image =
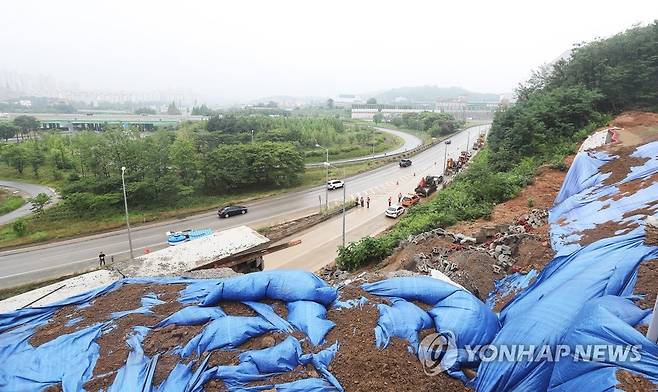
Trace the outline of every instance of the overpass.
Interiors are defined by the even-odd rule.
[[[101,130],[104,125],[117,125],[125,127],[136,126],[143,130],[153,129],[160,126],[174,126],[186,121],[200,121],[207,120],[208,116],[184,115],[169,115],[165,114],[147,115],[126,114],[84,113],[64,114],[56,113],[9,113],[7,118],[12,119],[21,115],[28,115],[37,118],[41,125],[41,129],[66,129],[71,131],[87,129],[90,130]]]

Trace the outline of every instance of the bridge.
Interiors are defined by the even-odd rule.
[[[126,127],[136,126],[143,130],[150,130],[160,126],[174,126],[186,121],[200,121],[207,120],[208,116],[186,115],[172,115],[162,114],[150,115],[89,113],[62,114],[56,113],[10,113],[6,116],[11,119],[21,115],[28,115],[37,118],[41,125],[41,129],[64,129],[72,131],[75,130],[100,130],[106,125],[117,125]]]

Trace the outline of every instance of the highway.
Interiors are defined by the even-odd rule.
[[[0,287],[8,287],[76,272],[96,265],[98,252],[103,251],[110,258],[126,258],[128,254],[128,243],[126,229],[57,242],[0,252]],[[319,186],[313,188],[263,199],[247,204],[250,213],[226,219],[218,219],[215,211],[199,214],[182,219],[135,227],[131,230],[135,256],[143,254],[145,250],[156,250],[166,246],[166,231],[193,228],[210,228],[217,230],[243,225],[258,228],[300,217],[318,211],[325,198],[325,187]],[[441,174],[443,166],[444,151],[450,157],[457,157],[460,151],[465,150],[469,136],[471,145],[479,133],[486,130],[489,126],[476,126],[452,136],[450,145],[439,144],[413,157],[413,166],[403,169],[394,163],[346,179],[348,197],[367,194],[379,201],[373,203],[382,204],[379,198],[396,197],[399,184],[415,184],[423,173]],[[383,208],[379,214],[363,221],[363,227],[356,221],[351,222],[352,233],[350,239],[355,240],[358,229],[367,233],[367,225],[372,225],[372,219],[382,219]],[[329,203],[339,203],[342,199],[342,190],[329,191]],[[294,264],[276,262],[284,266],[304,267],[304,263],[298,259]],[[292,255],[296,247],[287,250],[280,255]],[[341,235],[337,233],[327,233],[327,239]]]
[[[403,145],[396,149],[380,153],[373,154],[366,156],[348,159],[330,161],[334,164],[341,164],[355,162],[361,162],[384,157],[399,154],[413,149],[422,145],[423,141],[419,138],[408,133],[386,128],[374,127],[379,131],[399,137],[404,141]],[[323,161],[318,163],[312,163],[304,165],[307,167],[320,167],[324,165]]]
[[[0,180],[0,187],[14,189],[18,190],[29,197],[34,197],[40,193],[45,193],[51,197],[51,201],[49,205],[52,205],[58,201],[58,196],[54,190],[46,186],[6,180]],[[16,219],[30,214],[31,203],[27,203],[17,209],[0,217],[0,226],[11,222]]]

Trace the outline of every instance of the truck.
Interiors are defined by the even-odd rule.
[[[422,197],[427,197],[433,193],[437,190],[439,185],[443,182],[443,176],[431,176],[429,175],[422,178],[418,185],[415,189],[416,194]]]

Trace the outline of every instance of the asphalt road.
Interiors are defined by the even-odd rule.
[[[54,190],[46,186],[6,180],[0,180],[0,187],[15,189],[19,191],[23,194],[29,197],[33,197],[40,193],[45,193],[52,197],[50,205],[58,201],[58,197]],[[31,203],[27,203],[19,208],[7,214],[0,216],[0,226],[11,222],[16,219],[30,214]]]
[[[112,232],[13,250],[0,252],[0,287],[8,287],[76,272],[96,265],[98,252],[103,251],[109,258],[126,258],[128,254],[128,239],[126,229]],[[181,219],[137,227],[132,229],[132,238],[135,256],[143,254],[146,249],[155,250],[166,246],[166,231],[193,228],[211,228],[217,230],[243,225],[258,228],[300,217],[318,210],[324,202],[325,189],[322,185],[310,189],[259,200],[248,204],[249,213],[227,219],[218,219],[216,212],[205,213]],[[451,137],[451,145],[440,144],[413,157],[413,166],[401,169],[397,164],[390,164],[369,172],[363,173],[346,179],[348,197],[370,194],[397,194],[393,184],[418,182],[422,173],[441,174],[443,166],[444,151],[448,157],[457,157],[460,151],[465,150],[470,132],[470,143],[472,144],[480,131],[484,131],[487,126],[476,126]],[[329,191],[329,203],[339,203],[342,199],[342,190]],[[291,248],[286,252],[295,252],[295,248]],[[352,227],[358,226],[358,222],[354,222]],[[298,268],[300,263],[294,263]]]
[[[423,141],[419,138],[411,134],[395,130],[378,127],[374,127],[379,131],[393,135],[401,138],[404,142],[402,146],[394,150],[373,154],[367,156],[340,160],[332,160],[330,155],[330,162],[336,164],[340,164],[354,162],[361,162],[398,154],[411,150],[422,145]],[[324,161],[319,163],[314,163],[306,164],[306,167],[313,167],[324,166]]]

